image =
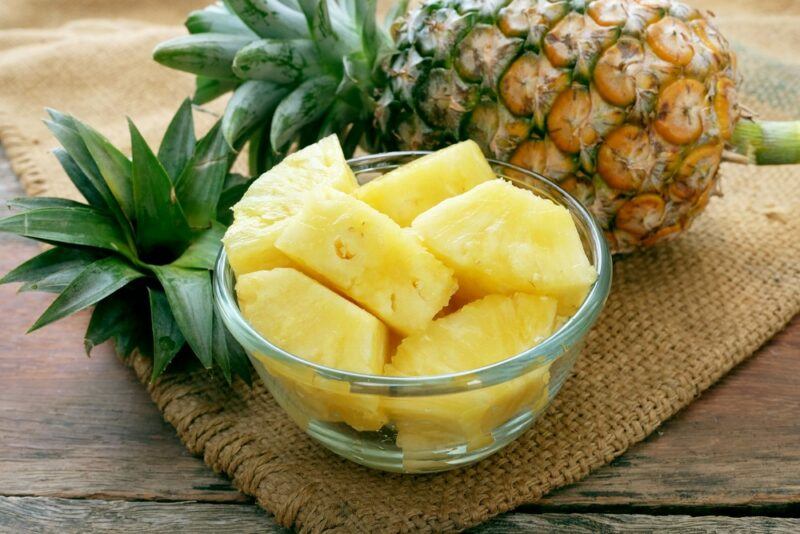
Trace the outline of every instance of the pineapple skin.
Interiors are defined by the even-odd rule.
[[[388,357],[389,331],[382,322],[367,312],[311,278],[292,268],[277,268],[245,274],[237,278],[236,289],[238,302],[243,316],[260,334],[284,350],[312,362],[333,368],[364,374],[381,374]],[[330,422],[344,422],[358,430],[374,431],[380,429],[388,420],[375,395],[351,394],[345,384],[318,376],[312,369],[295,368],[261,354],[254,354],[280,388],[281,402],[297,422],[304,426],[311,419]]]
[[[393,24],[397,49],[382,65],[388,80],[375,113],[387,149],[434,149],[468,138],[474,139],[486,155],[538,172],[558,182],[591,210],[603,228],[613,252],[626,252],[673,238],[687,229],[718,188],[718,171],[724,149],[741,114],[736,97],[736,58],[727,42],[711,23],[709,15],[673,0],[502,0],[496,1],[438,0],[424,2]]]

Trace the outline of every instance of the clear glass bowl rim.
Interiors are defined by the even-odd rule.
[[[612,274],[612,259],[602,230],[590,212],[576,199],[556,184],[542,175],[500,160],[488,159],[493,166],[517,171],[526,175],[534,182],[541,182],[561,195],[563,203],[588,229],[588,244],[592,252],[598,277],[581,306],[560,329],[539,344],[523,352],[482,368],[443,375],[404,377],[362,374],[319,365],[283,350],[262,337],[241,315],[233,289],[233,273],[228,262],[224,247],[220,250],[213,275],[213,289],[215,305],[227,329],[248,350],[260,353],[290,366],[313,369],[319,376],[349,384],[351,393],[399,396],[424,396],[473,390],[505,382],[542,365],[550,363],[583,338],[596,321],[604,305],[610,290]],[[431,151],[397,151],[367,155],[347,160],[357,175],[382,169],[395,160],[422,157]],[[499,175],[513,182],[520,181]]]

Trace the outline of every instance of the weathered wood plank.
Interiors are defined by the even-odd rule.
[[[509,514],[490,521],[470,531],[477,534],[505,534],[513,532],[530,532],[555,534],[634,533],[658,532],[664,534],[677,534],[715,532],[759,534],[760,533],[794,533],[800,531],[800,519],[792,519],[761,517],[741,517],[668,515],[664,516],[629,514],[620,515],[604,514],[569,514],[547,513],[542,515],[522,514]]]
[[[55,498],[11,497],[0,497],[0,532],[56,532],[64,534],[90,532],[120,532],[152,533],[161,532],[212,532],[216,534],[233,533],[281,533],[289,531],[276,524],[270,516],[257,507],[251,505],[213,504],[190,502],[176,502],[170,503],[91,500],[75,500]]]
[[[161,503],[24,497],[0,497],[0,531],[17,532],[39,532],[80,533],[89,530],[93,532],[134,532],[141,533],[175,531],[183,532],[248,533],[288,532],[257,507],[245,505],[186,502]],[[490,521],[471,531],[480,534],[531,532],[575,534],[602,532],[646,532],[655,531],[667,533],[706,532],[788,533],[800,530],[800,519],[757,517],[690,516],[680,515],[657,516],[636,514],[553,514],[536,515],[528,514],[509,514]]]

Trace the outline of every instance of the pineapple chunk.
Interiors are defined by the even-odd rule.
[[[259,333],[279,347],[306,360],[332,368],[367,374],[381,374],[387,358],[388,342],[388,330],[382,322],[346,299],[303,274],[291,268],[278,268],[250,273],[238,277],[236,287],[238,301],[242,314]],[[377,397],[350,393],[338,383],[302,369],[296,369],[261,355],[256,355],[282,387],[299,400],[319,419],[327,421],[343,421],[360,430],[378,430],[385,422],[385,417],[380,409]]]
[[[460,194],[483,182],[496,178],[495,174],[476,143],[470,140],[458,143],[423,157],[396,169],[356,190],[355,196],[390,217],[402,226],[407,227],[418,215],[446,199]]]
[[[456,272],[460,288],[458,300],[468,301],[490,294],[522,292],[551,296],[559,300],[559,313],[569,315],[580,305],[596,277],[596,272],[588,260],[572,217],[566,208],[502,180],[493,180],[477,186],[464,194],[446,200],[416,218],[411,225],[433,253]]]
[[[405,376],[438,375],[479,368],[501,361],[533,347],[551,334],[555,327],[557,302],[552,298],[521,293],[510,295],[491,295],[467,305],[451,315],[435,320],[425,331],[406,338],[400,345],[391,363],[386,366],[386,374]],[[390,398],[385,400],[386,408],[398,431],[397,443],[405,452],[440,448],[465,443],[471,448],[491,444],[491,431],[522,412],[541,408],[548,399],[549,366],[541,366],[508,382],[473,391],[422,398]]]
[[[309,198],[303,210],[290,220],[276,243],[277,248],[305,270],[329,283],[336,289],[363,306],[400,333],[407,335],[424,328],[447,303],[457,287],[453,272],[427,251],[416,236],[400,227],[388,217],[353,197],[333,190]]]
[[[223,238],[230,265],[237,276],[255,271],[292,265],[288,258],[275,248],[274,244],[288,218],[295,214],[302,207],[305,197],[320,186],[331,187],[348,193],[354,191],[358,184],[352,171],[347,164],[336,136],[332,135],[291,155],[253,182],[242,198],[234,207],[234,221]]]

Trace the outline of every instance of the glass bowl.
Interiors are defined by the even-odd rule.
[[[542,176],[506,163],[490,160],[498,176],[567,207],[573,216],[588,256],[598,272],[597,279],[580,308],[549,338],[526,351],[494,364],[466,372],[424,377],[375,376],[337,370],[312,363],[283,350],[258,334],[241,315],[234,290],[235,278],[223,249],[218,258],[214,278],[215,304],[227,328],[245,349],[255,369],[277,402],[300,427],[331,451],[362,465],[391,472],[418,473],[443,471],[473,463],[499,450],[524,432],[545,410],[568,376],[580,352],[587,334],[600,314],[610,289],[612,266],[610,254],[601,230],[591,215],[580,203],[559,187]],[[348,161],[362,184],[428,152],[394,152],[360,157]]]

